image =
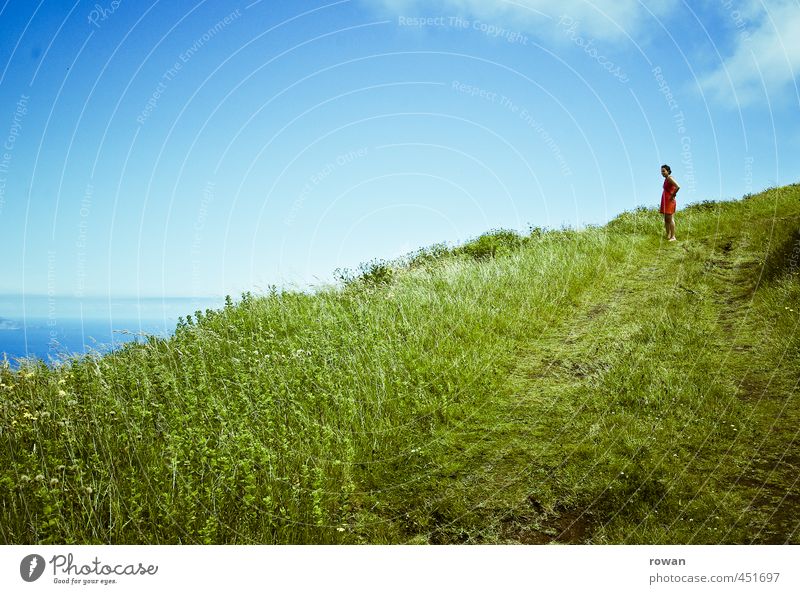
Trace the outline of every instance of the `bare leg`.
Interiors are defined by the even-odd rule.
[[[676,240],[675,233],[675,228],[674,215],[665,215],[665,222],[668,236],[668,240],[672,241]]]
[[[671,215],[665,214],[664,215],[664,221],[666,236],[668,240],[670,236],[670,222]]]

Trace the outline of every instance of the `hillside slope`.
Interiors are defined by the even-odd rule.
[[[520,543],[799,543],[800,536],[798,380],[800,376],[800,186],[794,185],[735,202],[697,205],[677,213],[678,243],[661,241],[658,213],[643,210],[622,215],[603,228],[530,234],[524,238],[495,233],[454,251],[439,247],[419,253],[407,266],[374,264],[342,288],[309,295],[276,291],[193,316],[168,340],[152,339],[100,358],[79,359],[55,370],[31,361],[18,372],[0,367],[0,539],[6,543]]]

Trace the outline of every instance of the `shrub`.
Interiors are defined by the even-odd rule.
[[[395,272],[393,263],[383,260],[372,260],[372,261],[361,263],[356,271],[345,268],[337,268],[334,272],[335,277],[346,286],[351,286],[358,282],[370,287],[374,287],[391,284],[395,276]]]
[[[511,230],[500,229],[490,231],[467,243],[456,250],[456,253],[462,253],[471,257],[476,260],[484,260],[494,258],[499,255],[511,252],[517,249],[523,244],[523,240],[515,231]]]
[[[720,203],[716,201],[705,200],[700,202],[689,205],[684,209],[684,212],[702,212],[715,209],[719,207]]]
[[[408,266],[411,268],[420,267],[440,261],[453,254],[453,251],[444,243],[438,243],[427,247],[421,248],[408,256]]]
[[[390,263],[383,260],[374,260],[360,265],[359,269],[361,273],[359,277],[362,282],[370,286],[377,286],[390,284],[394,278],[394,270]]]
[[[627,211],[622,213],[608,223],[607,228],[609,232],[620,233],[628,233],[633,234],[645,232],[650,232],[650,228],[654,223],[658,224],[660,221],[656,215],[659,214],[653,209],[649,209],[641,206],[632,211]]]

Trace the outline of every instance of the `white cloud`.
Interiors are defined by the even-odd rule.
[[[739,9],[734,2],[726,11],[724,16],[732,27],[735,41],[732,51],[717,68],[701,79],[700,83],[703,91],[710,93],[714,98],[728,103],[746,105],[757,101],[766,102],[765,93],[772,100],[790,87],[792,93],[797,94],[797,75],[800,71],[800,3],[796,0],[766,0],[762,2],[749,2]],[[722,2],[723,10],[728,3]]]
[[[556,2],[547,0],[362,0],[368,4],[381,5],[397,13],[414,11],[418,14],[442,14],[444,10],[450,14],[470,15],[475,18],[500,22],[505,26],[514,25],[521,29],[541,28],[542,33],[552,35],[556,29],[555,25],[565,16],[580,24],[580,30],[597,39],[614,40],[638,37],[642,31],[642,26],[650,16],[650,12],[658,16],[666,15],[669,9],[679,5],[678,0],[649,0],[646,8],[641,0],[563,0]]]

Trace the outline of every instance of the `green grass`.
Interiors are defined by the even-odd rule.
[[[345,285],[311,295],[278,291],[191,316],[168,341],[152,338],[101,357],[76,358],[55,369],[27,360],[18,371],[0,366],[0,541],[17,544],[38,543],[800,543],[798,383],[800,376],[800,186],[794,185],[733,202],[698,204],[677,213],[678,243],[663,242],[658,213],[642,210],[622,215],[604,227],[579,231],[533,231],[525,238],[499,229],[455,249],[437,245],[396,262],[373,262],[340,274]]]

